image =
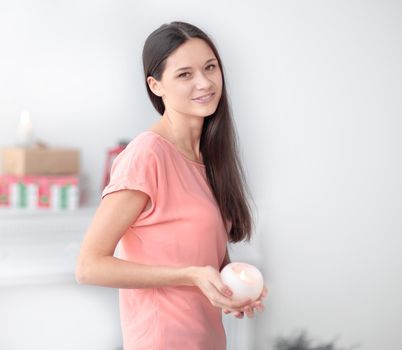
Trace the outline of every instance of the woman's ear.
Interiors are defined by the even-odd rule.
[[[161,90],[160,82],[155,79],[154,77],[150,76],[147,77],[147,82],[150,89],[154,94],[160,97],[162,97],[163,94]]]

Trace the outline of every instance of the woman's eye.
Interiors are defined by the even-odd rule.
[[[177,77],[187,77],[186,74],[191,74],[187,72],[181,74]]]
[[[192,74],[188,72],[183,72],[185,73],[181,73],[178,77],[179,78],[187,78]],[[215,69],[216,65],[215,64],[211,64],[205,68],[210,71],[211,71]]]

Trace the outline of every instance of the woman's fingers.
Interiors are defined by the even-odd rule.
[[[242,318],[245,314],[249,317],[253,317],[254,313],[254,308],[256,309],[261,308],[258,303],[254,305],[251,299],[235,300],[231,298],[232,294],[233,294],[229,287],[222,282],[219,271],[210,266],[207,266],[196,269],[197,273],[196,284],[204,294],[214,306],[223,309],[225,313],[235,312],[235,317]],[[267,291],[265,285],[258,301],[266,295]],[[243,309],[248,306],[247,312]]]
[[[241,319],[245,315],[249,318],[253,318],[256,312],[259,311],[261,312],[264,311],[264,305],[259,301],[250,304],[243,307],[242,311],[238,310],[232,311],[227,309],[223,309],[224,314],[228,314],[232,313],[234,317]]]
[[[246,306],[250,304],[251,300],[250,299],[242,300],[233,300],[228,297],[225,296],[216,291],[213,296],[211,301],[213,305],[220,307],[223,309],[226,309],[230,311],[237,311],[242,309]]]
[[[211,271],[213,276],[210,280],[210,284],[213,290],[211,290],[212,295],[210,299],[213,305],[233,311],[240,309],[251,302],[251,299],[233,300],[231,298],[232,294],[233,294],[229,287],[223,283],[220,277],[220,274],[216,271]]]
[[[254,316],[255,311],[260,311],[260,312],[264,311],[264,306],[262,302],[262,299],[266,297],[268,293],[268,290],[266,286],[264,286],[259,298],[251,303],[252,304],[245,306],[244,311],[244,313],[250,318]]]
[[[250,300],[233,300],[229,297],[222,294],[221,290],[217,288],[215,284],[210,279],[210,281],[199,286],[204,295],[209,299],[212,305],[217,307],[231,311],[236,311],[240,309],[246,305],[250,303]]]
[[[240,319],[244,317],[244,312],[240,311],[233,311],[233,312],[229,310],[225,309],[222,311],[226,314],[228,314],[232,313],[234,317],[239,318],[240,318]]]
[[[258,300],[254,302],[251,305],[252,307],[258,311],[262,311],[264,310],[264,306],[262,302],[263,301]]]
[[[215,269],[212,267],[208,266],[207,268],[209,273],[210,273],[210,281],[219,292],[224,295],[228,297],[231,297],[233,293],[232,292],[228,286],[223,283],[220,277],[220,273]]]
[[[254,317],[254,316],[257,311],[262,312],[264,311],[264,306],[261,300],[256,300],[243,308],[243,311],[246,316],[250,318]]]
[[[256,312],[263,312],[265,308],[262,301],[267,295],[268,294],[268,290],[266,286],[264,286],[262,291],[258,299],[254,301],[249,301],[249,303],[245,302],[243,306],[239,306],[239,309],[235,310],[225,309],[224,312],[226,314],[232,313],[234,317],[239,318],[239,319],[244,318],[244,314],[245,315],[249,318],[253,318]],[[234,306],[233,303],[232,306]]]
[[[237,318],[242,319],[244,316],[244,312],[238,311],[239,312],[234,312],[234,316]]]
[[[200,269],[200,273],[198,281],[198,286],[206,297],[210,300],[211,304],[217,307],[223,308],[231,310],[238,306],[237,303],[233,303],[230,298],[233,294],[229,287],[223,283],[220,277],[220,273],[214,268],[210,266],[207,266]]]
[[[248,318],[253,318],[254,316],[254,311],[253,307],[249,306],[246,306],[244,309],[244,313],[246,314]]]
[[[263,304],[262,303],[258,305],[257,304],[256,309],[258,311],[263,312],[265,308]]]

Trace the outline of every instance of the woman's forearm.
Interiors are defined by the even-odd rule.
[[[152,288],[160,288],[172,286],[193,286],[198,287],[203,294],[208,298],[212,305],[226,310],[237,311],[242,309],[250,301],[238,300],[232,300],[228,291],[227,286],[222,283],[219,272],[213,266],[199,266],[177,267],[158,266],[144,265],[122,260],[113,256],[103,256],[84,261],[82,259],[77,265],[76,278],[79,283],[83,284],[98,285],[106,287],[129,289]]]
[[[197,267],[173,267],[144,265],[122,260],[113,256],[106,256],[95,259],[90,262],[82,263],[78,264],[76,274],[76,279],[78,283],[82,284],[99,285],[107,287],[120,288],[154,288],[172,286],[195,286],[196,273]]]

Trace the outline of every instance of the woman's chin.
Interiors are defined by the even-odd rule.
[[[193,109],[193,113],[200,116],[209,116],[213,114],[214,114],[217,109],[217,105],[213,104],[215,105],[202,106],[195,109]]]

